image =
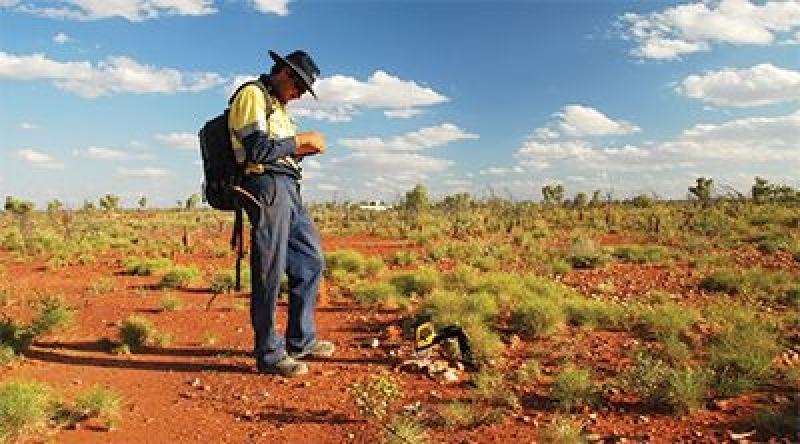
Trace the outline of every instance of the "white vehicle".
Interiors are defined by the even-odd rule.
[[[391,208],[384,202],[379,200],[375,200],[373,201],[368,201],[367,203],[359,205],[359,208],[366,210],[377,211],[385,211]]]

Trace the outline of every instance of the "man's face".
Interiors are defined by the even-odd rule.
[[[300,98],[306,91],[305,84],[290,66],[283,66],[278,72],[276,78],[278,89],[277,94],[280,101],[285,104],[292,100]]]

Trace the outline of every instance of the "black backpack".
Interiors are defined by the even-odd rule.
[[[203,166],[204,180],[202,190],[204,200],[213,208],[220,210],[235,212],[235,219],[230,242],[232,247],[236,252],[236,269],[235,288],[239,292],[241,288],[241,261],[244,256],[243,243],[243,211],[241,203],[243,189],[239,187],[244,175],[244,168],[236,160],[231,139],[231,134],[228,125],[229,108],[237,94],[247,85],[256,84],[262,91],[269,107],[271,99],[264,83],[259,80],[244,82],[229,99],[228,107],[223,113],[207,121],[198,133]]]
[[[231,141],[231,135],[228,125],[229,107],[221,114],[207,121],[198,133],[203,166],[204,178],[202,193],[204,200],[213,208],[226,211],[236,211],[240,206],[240,196],[236,188],[240,185],[243,175],[243,166],[237,163]],[[266,86],[260,81],[256,80],[247,82],[240,86],[229,100],[229,106],[240,90],[249,84],[256,84],[263,92],[268,104],[270,100]]]

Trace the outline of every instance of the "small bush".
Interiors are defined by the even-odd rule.
[[[48,422],[55,414],[58,407],[58,403],[55,393],[49,386],[37,382],[15,381],[8,381],[0,384],[0,442],[13,442],[27,434],[35,432],[46,427]]]
[[[326,263],[325,276],[330,278],[335,271],[343,271],[348,273],[359,274],[363,271],[365,264],[364,256],[360,252],[349,250],[344,250],[340,251],[328,252],[324,253]]]
[[[235,270],[229,270],[231,271],[217,272],[212,276],[210,284],[210,291],[215,294],[227,294],[235,292],[236,288],[236,274]],[[250,287],[250,272],[249,267],[243,267],[240,278],[240,285],[241,289],[247,291]]]
[[[620,378],[623,388],[638,395],[644,405],[662,411],[683,414],[702,406],[708,395],[708,374],[705,370],[686,366],[672,367],[667,363],[647,352],[641,351],[634,356],[633,365],[623,373]]]
[[[671,301],[667,301],[656,305],[651,308],[643,307],[639,312],[640,319],[649,334],[659,339],[678,337],[684,336],[699,318],[699,313],[690,308]]]
[[[599,391],[592,379],[591,374],[589,370],[570,366],[560,371],[556,376],[550,388],[550,397],[555,400],[561,410],[566,412],[570,412],[577,408],[585,406],[592,406],[598,401]]]
[[[29,329],[31,333],[34,337],[47,334],[57,330],[64,329],[73,325],[75,320],[75,310],[67,306],[63,298],[56,296],[54,297],[45,297],[39,300],[35,303],[38,307],[38,313],[30,324]]]
[[[588,440],[584,432],[584,425],[580,420],[571,418],[567,416],[557,415],[553,419],[548,425],[540,429],[537,435],[539,442],[554,444],[572,444],[587,443]]]
[[[430,442],[427,429],[422,423],[415,419],[405,416],[393,416],[385,426],[386,430],[384,437],[387,444],[424,444]]]
[[[152,322],[145,318],[137,316],[131,316],[120,325],[118,334],[121,342],[121,346],[126,347],[133,352],[139,351],[154,340],[157,332]]]
[[[412,295],[423,296],[430,294],[439,284],[439,275],[437,271],[431,268],[423,268],[413,272],[401,273],[392,277],[390,281],[397,289],[400,294],[411,297]]]
[[[95,296],[98,295],[111,292],[114,290],[114,284],[111,278],[100,278],[90,283],[87,288],[87,292],[91,295]]]
[[[496,409],[487,409],[475,404],[458,401],[452,401],[441,406],[437,409],[437,413],[445,425],[452,429],[469,429],[498,422],[502,418],[502,414]]]
[[[87,418],[95,418],[112,419],[119,415],[123,401],[121,396],[108,388],[97,385],[86,390],[79,394],[75,402],[75,407],[81,415]]]
[[[390,301],[397,292],[396,287],[385,281],[370,281],[357,284],[351,291],[354,300],[360,304],[363,304],[373,306],[380,306],[385,304]]]
[[[625,262],[642,264],[647,263],[657,263],[663,261],[668,257],[668,253],[663,247],[657,246],[619,246],[612,252],[612,256]]]
[[[712,387],[719,395],[726,396],[735,395],[762,385],[771,373],[773,360],[781,351],[780,341],[776,334],[762,326],[750,324],[744,325],[740,324],[730,330],[717,335],[711,338],[708,348],[708,363],[713,372]]]
[[[513,308],[511,314],[510,325],[513,330],[520,333],[535,336],[542,336],[550,334],[562,328],[566,323],[566,314],[563,306],[558,301],[547,298],[528,298],[519,305]]]
[[[163,276],[159,284],[160,288],[177,289],[187,287],[192,281],[200,276],[200,272],[195,266],[178,266],[171,269]]]
[[[589,269],[600,268],[604,266],[610,261],[610,257],[603,249],[599,247],[590,239],[584,237],[580,237],[573,240],[567,251],[566,260],[574,269]]]
[[[171,293],[167,293],[162,296],[159,302],[159,306],[162,311],[174,311],[182,309],[184,305],[184,301],[176,295]]]
[[[150,276],[161,270],[171,267],[172,263],[170,259],[166,258],[147,259],[135,258],[127,261],[126,266],[126,273],[129,274],[139,276]]]

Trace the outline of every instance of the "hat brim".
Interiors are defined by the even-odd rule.
[[[302,81],[307,91],[316,99],[317,97],[312,87],[312,82],[305,73],[294,64],[277,53],[271,50],[268,50],[270,56],[276,64],[283,64],[289,66],[294,72]]]

